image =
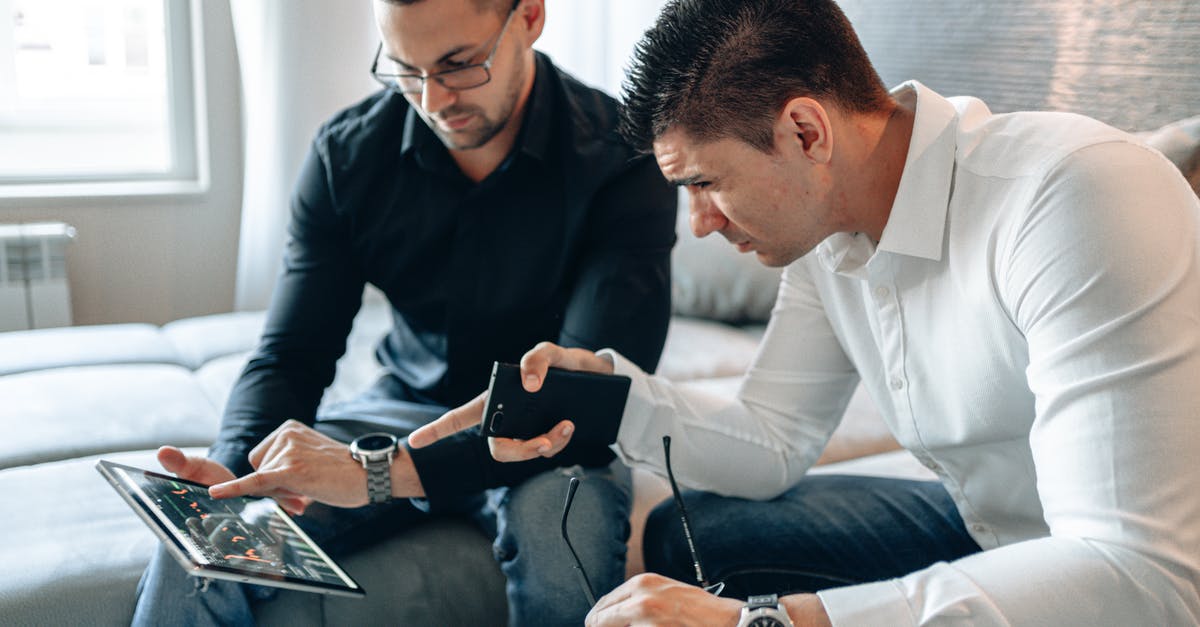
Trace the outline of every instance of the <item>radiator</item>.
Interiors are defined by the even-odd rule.
[[[39,328],[66,326],[72,325],[70,293],[66,269],[66,246],[75,235],[75,228],[60,222],[18,224],[0,224],[0,331],[25,330]]]

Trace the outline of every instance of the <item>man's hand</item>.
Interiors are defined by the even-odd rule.
[[[612,363],[584,349],[564,348],[548,342],[542,342],[524,355],[521,361],[522,385],[527,392],[535,392],[539,390],[550,367],[610,374],[614,371]],[[503,438],[488,438],[489,449],[496,460],[504,462],[514,462],[556,455],[569,443],[574,426],[568,419],[560,422],[545,434],[526,440]],[[486,396],[484,392],[468,403],[450,411],[436,420],[414,431],[408,438],[409,445],[414,448],[422,448],[453,434],[476,426],[481,423]]]
[[[629,580],[600,599],[588,614],[585,623],[588,627],[643,625],[675,625],[683,627],[717,625],[737,625],[744,604],[741,600],[718,597],[699,587],[686,584],[652,573],[644,573]],[[831,622],[818,597],[813,594],[797,594],[781,598],[781,605],[797,627],[831,627]]]
[[[255,471],[243,477],[212,486],[209,493],[217,499],[250,494],[287,498],[296,508],[283,505],[293,513],[302,513],[304,508],[314,500],[338,507],[358,507],[368,504],[366,471],[360,463],[351,457],[348,446],[318,432],[314,428],[290,419],[278,428],[250,452],[249,460]],[[415,469],[405,451],[399,449],[392,467],[393,493],[403,496],[423,496]]]
[[[585,623],[588,627],[643,625],[673,625],[681,627],[737,624],[743,603],[736,599],[718,597],[696,586],[688,585],[656,574],[644,573],[629,580],[600,599],[588,614]]]
[[[210,486],[227,482],[236,479],[235,475],[220,463],[204,457],[187,455],[180,449],[170,446],[162,446],[157,452],[157,459],[164,469],[183,479]],[[280,491],[266,496],[273,496],[288,512],[300,514],[312,500],[293,494]]]
[[[181,449],[171,446],[163,446],[158,449],[156,456],[161,466],[167,471],[183,479],[206,485],[224,482],[235,478],[234,474],[221,464],[205,457],[186,455]]]

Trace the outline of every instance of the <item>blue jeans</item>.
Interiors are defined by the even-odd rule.
[[[624,581],[631,485],[630,471],[617,461],[605,468],[566,468],[546,472],[512,488],[498,488],[464,499],[452,509],[455,514],[469,517],[494,540],[493,552],[507,580],[509,625],[579,625],[590,608],[577,583],[573,560],[560,539],[560,520],[570,475],[582,478],[570,515],[570,537],[598,594],[604,594]],[[253,625],[252,602],[273,597],[275,589],[189,576],[161,546],[139,582],[133,625]],[[407,499],[349,510],[314,504],[295,521],[336,560],[358,550],[369,550],[373,543],[430,518]],[[444,409],[382,398],[377,388],[317,419],[316,429],[344,441],[366,432],[384,430],[403,436],[442,413]]]
[[[982,550],[969,535],[952,499],[939,482],[904,480],[861,476],[815,475],[806,477],[790,490],[771,501],[752,501],[693,491],[683,492],[695,543],[705,575],[712,582],[725,581],[723,596],[743,598],[754,594],[814,592],[824,589],[899,577],[940,561],[950,561]],[[656,507],[647,520],[643,541],[646,570],[695,584],[695,572],[674,501],[668,500]]]

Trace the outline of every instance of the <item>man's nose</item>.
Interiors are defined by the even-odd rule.
[[[449,89],[433,78],[428,78],[424,81],[421,101],[422,107],[427,114],[435,114],[453,104],[457,97],[457,92]]]
[[[727,224],[727,219],[714,204],[708,194],[702,191],[696,192],[689,190],[689,218],[690,226],[694,235],[699,238],[720,230]]]

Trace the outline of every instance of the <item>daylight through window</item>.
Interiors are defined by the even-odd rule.
[[[176,0],[0,0],[0,183],[28,183],[185,178],[195,169],[187,2]]]

